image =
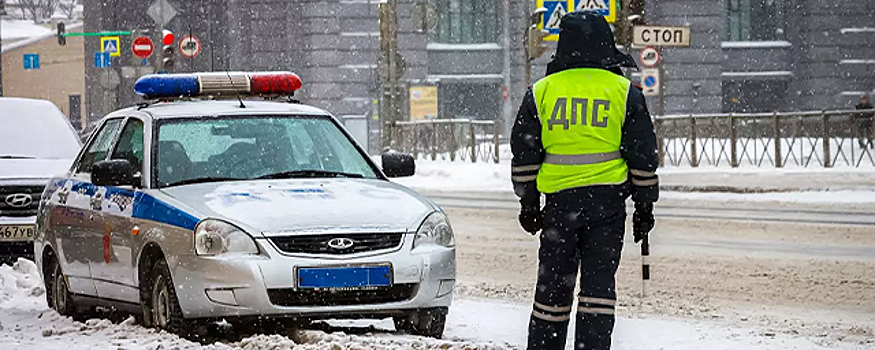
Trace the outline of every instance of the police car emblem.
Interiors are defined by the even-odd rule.
[[[333,238],[326,243],[330,248],[338,250],[342,250],[350,248],[354,245],[354,240],[347,238]]]

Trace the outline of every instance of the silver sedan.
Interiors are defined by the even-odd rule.
[[[70,171],[63,177],[53,179],[43,194],[37,222],[35,256],[45,281],[50,305],[64,315],[81,316],[95,306],[109,306],[141,315],[145,324],[185,335],[200,321],[224,319],[247,320],[265,317],[282,320],[394,317],[397,328],[414,334],[441,337],[455,280],[455,241],[448,218],[436,204],[412,191],[387,180],[388,176],[410,176],[413,172],[413,158],[405,154],[385,153],[381,170],[330,115],[321,110],[298,104],[248,101],[242,110],[236,101],[192,101],[162,103],[117,111],[104,118],[86,143]]]

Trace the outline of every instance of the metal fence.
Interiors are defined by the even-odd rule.
[[[439,119],[437,120],[410,121],[398,122],[393,125],[391,138],[392,148],[401,151],[411,153],[417,158],[424,157],[432,160],[469,161],[473,162],[482,161],[499,163],[499,129],[495,121],[490,121],[463,119]]]
[[[661,166],[726,166],[785,167],[789,166],[808,167],[875,167],[874,150],[859,144],[859,124],[855,114],[875,111],[839,110],[783,113],[688,115],[661,116],[655,118]]]

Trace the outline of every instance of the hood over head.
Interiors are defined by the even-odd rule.
[[[560,31],[557,49],[552,61],[548,64],[547,75],[572,68],[600,68],[618,72],[620,67],[638,68],[634,60],[630,55],[623,53],[617,49],[612,31],[604,16],[597,12],[587,10],[568,13],[562,19],[560,25]]]

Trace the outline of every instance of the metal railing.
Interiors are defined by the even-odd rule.
[[[423,156],[432,160],[469,161],[473,162],[482,161],[487,161],[499,162],[499,128],[495,121],[474,120],[466,119],[440,119],[436,120],[408,121],[397,122],[392,126],[391,139],[392,148],[404,152],[412,153],[416,158]]]
[[[735,167],[751,165],[756,167],[771,166],[779,168],[788,166],[829,168],[838,166],[859,167],[875,167],[874,150],[859,144],[859,123],[854,116],[859,113],[867,113],[875,110],[845,110],[777,113],[677,115],[654,117],[661,166],[728,166]]]

